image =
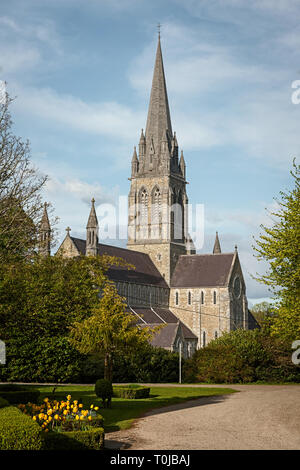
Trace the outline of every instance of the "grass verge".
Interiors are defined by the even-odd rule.
[[[203,397],[217,396],[235,393],[235,390],[228,388],[217,388],[209,387],[205,388],[189,387],[151,387],[149,398],[139,399],[132,399],[112,398],[112,405],[110,409],[102,409],[101,400],[94,394],[94,387],[90,386],[57,386],[53,395],[54,386],[45,386],[41,385],[34,387],[41,392],[40,399],[42,400],[46,397],[53,399],[61,400],[69,394],[75,399],[80,400],[87,408],[92,404],[99,406],[100,412],[104,418],[104,428],[105,432],[110,432],[128,428],[132,425],[134,421],[148,411],[170,405],[181,403]]]

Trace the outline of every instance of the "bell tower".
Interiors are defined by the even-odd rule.
[[[134,146],[131,169],[131,185],[128,200],[129,217],[128,222],[128,241],[127,248],[147,253],[169,284],[179,256],[187,253],[186,243],[188,238],[187,231],[187,208],[188,200],[186,192],[186,168],[182,150],[180,162],[178,158],[179,152],[176,134],[172,129],[160,39],[159,33],[145,134],[142,128],[137,152]]]

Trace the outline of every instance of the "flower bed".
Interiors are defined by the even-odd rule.
[[[46,433],[50,430],[59,432],[64,431],[86,431],[91,429],[94,427],[101,427],[103,424],[103,417],[97,413],[99,407],[91,405],[89,410],[83,408],[83,404],[75,400],[71,403],[71,395],[67,395],[66,400],[59,401],[55,400],[51,401],[47,398],[44,399],[42,404],[38,405],[31,403],[23,404],[19,404],[18,408],[26,414],[32,417],[32,419],[38,423]]]
[[[18,408],[33,421],[38,424],[43,433],[44,449],[49,450],[86,450],[90,449],[99,450],[104,447],[104,439],[103,418],[98,412],[99,407],[91,405],[89,409],[84,409],[84,405],[76,400],[71,401],[71,395],[68,395],[65,400],[58,401],[45,398],[42,404],[38,405],[31,403],[23,404],[19,404]]]

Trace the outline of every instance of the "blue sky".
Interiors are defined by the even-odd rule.
[[[58,217],[59,241],[65,236],[64,228],[69,225],[74,236],[84,237],[90,199],[94,196],[98,206],[102,203],[114,203],[129,190],[130,163],[134,145],[138,144],[141,128],[145,128],[157,39],[157,22],[161,23],[161,39],[173,129],[184,152],[187,168],[189,203],[205,205],[205,243],[201,252],[211,252],[216,229],[218,231],[223,251],[232,251],[237,243],[246,280],[248,297],[253,303],[269,296],[267,289],[253,280],[250,275],[265,270],[265,264],[256,262],[251,245],[260,232],[259,225],[273,223],[265,210],[277,207],[274,199],[280,191],[291,189],[292,179],[289,173],[293,157],[299,157],[300,145],[299,119],[300,107],[291,102],[293,80],[300,80],[300,0],[294,0],[162,0],[53,0],[46,2],[35,0],[20,1],[12,0],[1,4],[0,21],[0,80],[7,80],[9,94],[17,97],[12,107],[16,133],[31,142],[32,156],[35,165],[50,177],[44,196],[53,206]]]

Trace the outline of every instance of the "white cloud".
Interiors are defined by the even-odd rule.
[[[57,124],[67,126],[68,128],[97,135],[105,135],[110,137],[114,137],[131,142],[135,141],[137,131],[140,127],[140,123],[142,118],[139,114],[127,107],[116,102],[104,102],[100,103],[94,102],[88,103],[78,98],[71,95],[61,95],[50,89],[21,88],[17,93],[19,97],[15,104],[16,108],[24,111],[28,114],[34,115]]]
[[[0,71],[3,78],[6,79],[11,74],[21,71],[23,72],[27,70],[32,68],[38,64],[40,60],[40,54],[38,50],[34,47],[25,47],[25,48],[21,45],[8,45],[2,43],[0,46]]]

